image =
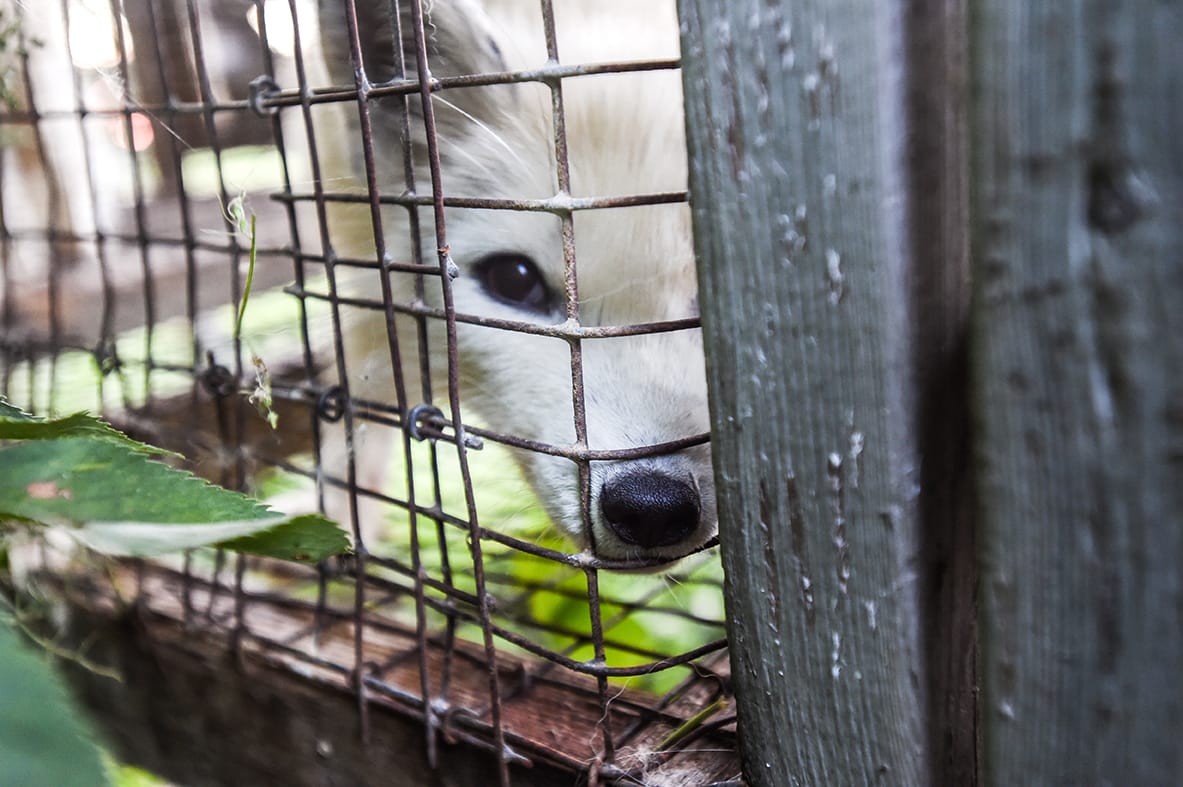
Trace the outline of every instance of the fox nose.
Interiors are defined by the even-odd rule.
[[[656,471],[646,469],[622,473],[605,482],[602,489],[600,507],[608,527],[624,542],[646,548],[669,546],[682,541],[696,529],[699,523],[701,504],[697,490],[687,483]]]

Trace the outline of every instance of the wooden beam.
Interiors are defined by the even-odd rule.
[[[1183,772],[1183,471],[1183,198],[1182,7],[1176,3],[1110,3],[1079,0],[1055,3],[980,3],[973,20],[973,110],[974,385],[982,568],[983,764],[986,784],[1170,784]]]
[[[907,320],[907,249],[901,5],[850,0],[682,0],[683,66],[704,341],[706,345],[720,528],[745,777],[752,785],[924,783],[928,767],[922,657],[914,418],[917,398],[908,368],[912,337]]]

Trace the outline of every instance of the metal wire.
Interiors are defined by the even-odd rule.
[[[326,494],[347,493],[356,556],[321,566],[294,586],[260,589],[256,570],[242,558],[188,556],[174,566],[137,564],[145,608],[225,641],[240,658],[256,653],[352,688],[364,737],[372,707],[396,708],[423,722],[427,761],[438,764],[441,741],[461,741],[496,755],[500,784],[511,784],[511,767],[540,757],[600,779],[634,783],[641,775],[622,759],[625,748],[642,743],[652,725],[675,728],[728,689],[722,617],[671,602],[671,589],[720,595],[717,572],[685,569],[637,594],[620,594],[601,570],[661,564],[610,560],[502,531],[480,517],[468,454],[493,443],[564,459],[577,468],[583,529],[591,541],[591,462],[656,457],[708,443],[708,434],[689,435],[654,445],[592,449],[588,440],[583,358],[586,343],[699,328],[697,317],[619,325],[583,325],[580,309],[576,212],[686,203],[686,192],[572,196],[565,122],[564,83],[597,74],[676,70],[678,60],[564,64],[551,0],[538,3],[549,62],[541,68],[481,74],[434,76],[420,0],[391,2],[393,73],[383,81],[365,70],[354,2],[346,0],[350,49],[357,67],[354,85],[315,85],[301,47],[301,2],[288,0],[293,50],[288,71],[275,61],[263,0],[255,0],[262,72],[242,81],[242,96],[219,96],[207,39],[218,32],[203,0],[184,0],[184,14],[168,14],[161,0],[142,0],[152,38],[134,41],[136,52],[147,51],[159,90],[139,102],[131,49],[120,24],[113,26],[114,72],[125,89],[116,107],[90,104],[78,68],[68,89],[74,109],[40,108],[26,56],[21,71],[27,90],[20,106],[0,107],[0,129],[32,129],[41,169],[53,178],[42,132],[48,122],[119,123],[129,148],[121,165],[131,178],[130,205],[120,223],[93,222],[95,229],[14,224],[0,188],[0,393],[37,409],[53,408],[55,399],[42,400],[35,369],[46,361],[54,391],[64,353],[86,353],[101,369],[94,384],[117,391],[127,412],[178,401],[160,390],[161,374],[188,377],[182,426],[190,445],[216,446],[218,481],[235,488],[250,488],[252,469],[261,464],[309,480],[324,506]],[[182,159],[195,147],[210,150],[218,202],[231,201],[224,137],[232,120],[264,126],[281,163],[281,182],[266,207],[287,235],[260,239],[255,256],[261,270],[285,269],[299,311],[291,341],[294,364],[272,382],[274,400],[294,407],[309,434],[308,457],[271,454],[252,445],[238,391],[250,386],[249,354],[235,335],[227,347],[208,347],[195,327],[212,306],[240,301],[246,249],[235,233],[210,234],[200,215],[210,208],[191,195]],[[537,83],[548,90],[557,194],[547,198],[460,196],[444,192],[431,95],[455,89]],[[446,211],[529,212],[557,217],[562,242],[564,322],[548,325],[458,312],[453,302]],[[458,324],[563,340],[569,349],[573,443],[558,445],[466,422],[459,383]],[[30,323],[15,293],[23,280],[17,260],[31,249],[69,243],[92,252],[98,335],[85,334],[65,306],[81,276],[54,257],[44,268],[45,319]],[[577,693],[595,739],[595,753],[562,751],[519,723],[517,707],[542,688],[559,686]],[[322,164],[318,109],[345,102],[357,116],[365,191],[335,191]],[[357,374],[344,339],[350,318],[363,313],[383,315],[391,401],[371,401],[351,389]],[[355,444],[361,429],[396,429],[404,471],[398,491],[362,486]],[[144,156],[135,152],[136,122],[149,118],[177,189],[169,222],[157,221]],[[351,258],[335,249],[329,208],[334,205],[368,206],[375,255]],[[368,502],[400,512],[406,552],[371,554],[359,517]],[[396,194],[378,176],[373,108],[380,99],[402,145],[402,181]],[[696,645],[675,653],[618,632],[644,618],[702,631]],[[137,360],[129,359],[120,326],[128,298],[127,257],[139,267],[134,300],[144,328]],[[161,325],[179,315],[191,328],[186,359],[160,350]],[[181,314],[164,313],[163,259],[180,259]],[[666,671],[676,676],[662,697],[624,691],[622,685]],[[105,197],[95,172],[103,162],[87,141],[85,186],[96,204]],[[484,699],[461,704],[456,689],[473,669],[483,674]],[[378,278],[371,298],[340,286],[345,271]],[[300,623],[277,632],[255,624],[266,609],[290,615]],[[447,354],[447,391],[432,391],[431,353]],[[325,466],[330,430],[338,430],[346,448],[344,466]],[[422,183],[411,138],[420,119],[430,183]],[[558,620],[536,612],[545,603],[569,604],[579,615]],[[387,238],[389,210],[403,213],[408,239]],[[735,726],[727,718],[695,733],[730,740]],[[443,487],[458,476],[464,505],[451,511]],[[433,231],[438,260],[424,261],[420,236]],[[171,26],[183,32],[184,52],[165,50]],[[211,395],[215,402],[212,429],[196,415]],[[395,278],[413,282],[414,298],[395,297]],[[347,631],[349,656],[323,645]],[[185,69],[195,78],[195,91],[184,90],[172,81]],[[446,348],[431,347],[433,325],[445,325]],[[295,172],[303,148],[312,180],[301,182]],[[524,559],[550,568],[524,577],[517,569]],[[227,284],[217,303],[207,294],[213,277]],[[319,330],[312,312],[323,307],[329,314],[328,331]],[[62,0],[54,10],[67,27],[74,8]],[[199,141],[178,133],[190,121],[200,121]],[[128,13],[124,0],[108,0],[112,19]],[[44,213],[53,217],[60,199],[50,187]],[[443,307],[428,306],[428,288],[438,288]],[[702,549],[704,565],[713,559],[713,542]],[[396,331],[398,320],[409,320],[413,331]]]

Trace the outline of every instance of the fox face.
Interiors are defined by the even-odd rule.
[[[553,211],[450,208],[444,214],[455,307],[461,406],[498,432],[564,449],[589,449],[587,500],[575,459],[521,449],[516,458],[551,519],[582,548],[609,561],[668,561],[685,555],[715,536],[716,517],[709,449],[705,443],[653,456],[640,449],[621,457],[609,453],[689,439],[708,430],[703,352],[699,329],[670,326],[653,333],[616,328],[697,318],[696,287],[689,207],[683,202],[563,211],[564,200],[685,191],[686,166],[680,76],[674,69],[565,78],[561,82],[566,162],[556,152],[556,124],[551,88],[532,81],[435,91],[432,100],[445,196],[552,201]],[[536,69],[548,62],[537,3],[532,0],[437,0],[423,4],[429,67],[432,78]],[[678,56],[673,3],[556,2],[558,55],[564,64]],[[427,194],[431,184],[421,99],[415,95],[370,99],[374,175],[383,194],[407,192],[407,147],[416,190]],[[410,14],[393,19],[389,0],[355,0],[362,62],[371,84],[417,74]],[[320,21],[326,60],[335,83],[354,83],[344,1],[321,0]],[[388,273],[396,302],[443,307],[442,288],[430,280],[417,292],[410,274]],[[389,359],[384,326],[352,325],[349,350],[356,356]],[[399,213],[381,222],[389,256],[397,259],[414,248],[410,219]],[[444,323],[432,319],[433,378],[445,380]],[[419,252],[426,263],[437,259],[430,213],[424,208]],[[381,397],[382,373],[353,383],[353,394]],[[354,175],[365,175],[360,136],[348,135]],[[372,234],[335,229],[334,237],[359,246],[372,244]],[[560,326],[583,335],[550,336],[529,326]],[[490,318],[525,327],[523,331],[483,325]],[[373,296],[378,284],[372,279],[355,286]]]

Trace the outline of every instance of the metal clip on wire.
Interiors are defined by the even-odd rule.
[[[432,427],[438,432],[445,423],[443,412],[438,407],[425,403],[420,403],[411,409],[407,418],[406,432],[415,440],[422,441],[429,439],[434,441],[435,437],[429,438],[421,433],[420,429],[424,425]]]
[[[421,429],[426,426],[442,434],[443,428],[449,425],[443,413],[438,407],[426,403],[422,403],[412,408],[408,414],[406,430],[409,435],[417,441],[435,440],[439,437],[422,434]],[[484,442],[478,437],[464,433],[464,446],[471,450],[483,450]]]
[[[320,418],[329,423],[340,421],[344,414],[344,404],[341,386],[332,386],[324,391],[318,399],[316,410]]]
[[[278,106],[268,105],[266,101],[280,90],[279,86],[270,75],[261,75],[252,80],[249,85],[248,105],[255,114],[261,117],[274,116],[278,111]]]

